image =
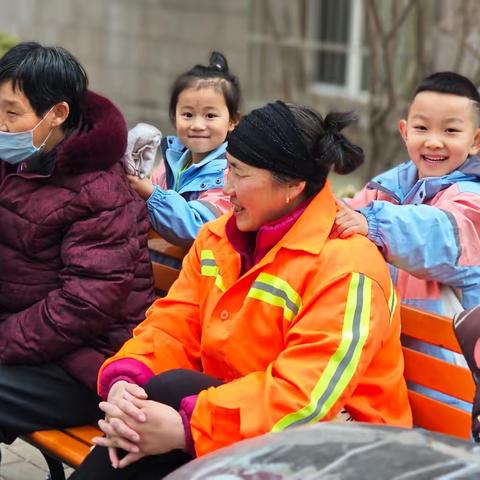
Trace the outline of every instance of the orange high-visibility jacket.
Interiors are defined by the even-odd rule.
[[[334,419],[344,407],[356,421],[411,427],[412,420],[403,373],[404,366],[400,342],[400,318],[397,300],[386,263],[377,249],[367,238],[358,235],[345,239],[328,239],[336,211],[334,198],[327,184],[276,246],[254,267],[240,276],[241,259],[224,234],[228,215],[205,225],[184,261],[181,273],[165,298],[157,300],[148,311],[146,320],[135,329],[133,338],[126,342],[117,355],[106,361],[103,367],[120,358],[129,357],[144,362],[155,374],[177,368],[195,369],[223,380],[226,384],[200,392],[191,419],[191,426],[196,452],[200,455],[243,439],[304,424]]]

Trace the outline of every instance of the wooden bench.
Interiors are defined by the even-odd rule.
[[[46,459],[52,480],[65,480],[62,462],[76,469],[88,453],[92,445],[91,438],[101,434],[99,429],[93,426],[83,426],[60,430],[37,431],[22,438],[40,450]],[[470,402],[474,394],[474,384],[469,370],[403,347],[405,362],[405,376],[407,380],[433,389],[460,399]],[[433,431],[447,434],[464,439],[470,439],[470,413],[429,398],[419,393],[409,390],[409,398],[412,408],[414,425]],[[401,309],[402,323],[402,332],[406,335],[457,352],[461,352],[452,329],[452,320],[402,305]],[[179,270],[172,267],[167,268],[153,261],[156,290],[166,291],[178,275]],[[170,244],[153,233],[148,243],[151,249],[179,260],[183,257],[185,250]]]
[[[431,356],[412,350],[404,346],[403,350],[405,362],[405,376],[406,380],[471,403],[474,396],[475,386],[471,373],[468,369],[447,363]],[[471,413],[427,397],[415,391],[409,390],[409,399],[412,409],[414,425],[433,431],[450,435],[467,440],[471,438]],[[411,307],[401,306],[401,313],[403,334],[436,346],[442,347],[455,352],[462,353],[459,346],[454,333],[451,319],[428,313]]]
[[[63,464],[76,468],[83,460],[89,452],[92,445],[91,439],[95,436],[101,436],[102,432],[95,426],[85,425],[87,426],[74,427],[62,430],[47,430],[37,431],[21,437],[27,442],[40,450],[45,457],[50,473],[51,480],[65,480]],[[170,244],[151,229],[148,242],[152,263],[155,289],[158,296],[163,296],[178,276],[182,259],[186,253],[187,249]],[[160,263],[160,259],[171,266]]]

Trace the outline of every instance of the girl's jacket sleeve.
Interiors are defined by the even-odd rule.
[[[358,203],[350,202],[351,207],[358,209],[367,219],[369,227],[368,237],[378,246],[389,263],[417,277],[434,280],[456,287],[465,287],[477,279],[478,271],[468,267],[480,265],[480,198],[475,192],[459,192],[458,185],[453,185],[441,193],[435,201],[435,205],[424,204],[416,205],[397,205],[386,201],[374,200],[362,208],[357,208]]]
[[[152,227],[164,238],[174,244],[184,246],[190,246],[197,235],[199,230],[203,224],[216,218],[230,210],[230,204],[228,198],[224,195],[222,187],[203,191],[196,200],[187,201],[182,195],[171,189],[166,189],[156,185],[154,191],[147,201],[147,206]]]
[[[304,305],[285,333],[285,346],[283,351],[261,371],[255,371],[235,380],[200,392],[191,419],[191,429],[197,455],[202,455],[235,442],[269,432],[335,418],[348,402],[381,346],[393,341],[398,342],[399,329],[398,322],[388,323],[391,316],[383,290],[377,283],[358,273],[352,273],[336,278],[327,286],[318,289]],[[396,364],[392,364],[392,377],[403,378],[402,373],[403,365],[398,345]],[[358,296],[351,292],[358,292],[359,286],[363,294]],[[399,422],[405,421],[405,417],[399,416]]]

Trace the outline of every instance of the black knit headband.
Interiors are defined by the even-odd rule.
[[[256,167],[265,169],[299,179],[315,181],[324,179],[325,171],[320,172],[313,159],[307,150],[300,130],[292,113],[286,104],[280,100],[254,110],[242,118],[236,128],[229,136],[227,150],[230,154],[243,162]]]

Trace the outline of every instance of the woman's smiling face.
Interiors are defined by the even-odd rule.
[[[227,153],[228,169],[227,181],[223,192],[230,197],[238,229],[245,232],[250,231],[257,231],[264,225],[280,218],[296,207],[302,198],[297,194],[298,182],[293,195],[291,186],[287,183],[282,183],[275,179],[270,171],[248,165]]]

